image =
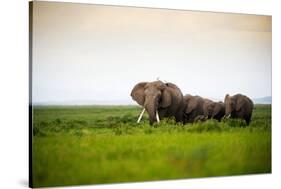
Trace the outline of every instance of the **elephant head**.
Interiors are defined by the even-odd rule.
[[[211,101],[206,104],[206,111],[204,108],[204,114],[210,118],[215,119],[219,121],[221,120],[221,119],[225,114],[225,107],[224,103],[220,101],[221,102],[215,102]]]
[[[189,123],[193,122],[200,117],[197,116],[205,115],[204,114],[203,108],[204,102],[205,101],[202,97],[198,96],[193,96],[189,94],[188,94],[184,96],[185,104],[186,102],[186,107],[184,111],[184,114],[185,122]]]
[[[234,116],[236,107],[236,99],[231,97],[229,94],[226,94],[224,101],[225,105],[225,116],[228,118],[232,116]]]
[[[173,100],[174,99],[178,92],[182,95],[178,88],[174,88],[175,85],[171,83],[164,83],[161,81],[156,81],[152,82],[141,82],[135,85],[131,93],[131,97],[140,105],[145,108],[149,115],[150,124],[154,123],[157,119],[159,109],[162,112],[172,106]]]
[[[205,98],[204,99],[203,109],[205,117],[209,118],[207,119],[212,118],[213,114],[214,106],[214,102],[212,100]]]

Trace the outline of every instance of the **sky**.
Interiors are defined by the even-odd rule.
[[[270,16],[207,12],[113,6],[81,4],[72,3],[34,2],[33,15],[33,38],[32,61],[33,71],[32,96],[34,104],[137,104],[130,98],[130,93],[135,84],[144,81],[153,81],[157,78],[176,84],[181,90],[183,94],[192,94],[214,99],[223,100],[226,94],[242,93],[252,98],[258,98],[271,95],[272,22]]]

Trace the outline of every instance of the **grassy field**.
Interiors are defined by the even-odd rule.
[[[252,122],[247,128],[244,122],[237,120],[230,120],[219,122],[212,120],[205,122],[185,125],[177,124],[172,120],[167,119],[151,127],[148,122],[147,115],[140,124],[135,123],[141,110],[140,107],[132,106],[40,106],[34,107],[33,142],[33,179],[35,187],[44,186],[50,186],[73,185],[156,180],[217,176],[263,173],[271,173],[271,105],[255,105]]]

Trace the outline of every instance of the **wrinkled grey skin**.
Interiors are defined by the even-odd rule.
[[[219,121],[224,117],[225,113],[225,105],[224,103],[220,101],[221,102],[215,102],[210,100],[208,101],[204,104],[203,110],[204,108],[204,115],[209,119],[215,119]]]
[[[241,94],[237,94],[233,96],[231,96],[227,94],[225,97],[224,104],[225,102],[225,116],[228,117],[228,116],[231,118],[237,118],[244,119],[248,125],[250,124],[252,113],[254,105],[252,101],[249,97],[246,96]]]
[[[205,120],[204,116],[204,112],[203,107],[205,102],[208,102],[208,99],[205,99],[199,96],[193,96],[189,94],[188,94],[184,96],[184,100],[186,104],[186,106],[184,112],[184,123],[190,123],[201,120],[201,121]]]
[[[155,81],[153,82],[141,82],[135,85],[131,93],[131,97],[148,112],[150,124],[156,123],[156,110],[158,110],[160,120],[166,117],[175,117],[177,122],[183,122],[183,111],[185,104],[183,100],[183,96],[181,91],[175,84],[171,83],[165,83],[161,81]]]

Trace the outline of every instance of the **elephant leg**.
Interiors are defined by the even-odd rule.
[[[191,122],[195,122],[197,117],[198,117],[198,114],[195,112],[193,112],[191,118]]]
[[[216,115],[212,117],[214,118],[214,119],[220,122],[221,120],[221,116],[220,115]]]
[[[185,124],[187,124],[189,120],[189,118],[188,114],[184,113],[183,116],[184,125]]]
[[[185,117],[186,123],[192,123],[192,119],[191,116],[193,115],[189,114],[185,116],[187,117],[186,118]]]
[[[248,126],[250,124],[251,120],[251,116],[249,116],[245,118],[245,120]]]
[[[184,121],[183,114],[181,113],[175,115],[176,122],[180,122],[183,123]]]
[[[176,122],[180,122],[181,120],[177,115],[175,118]]]

